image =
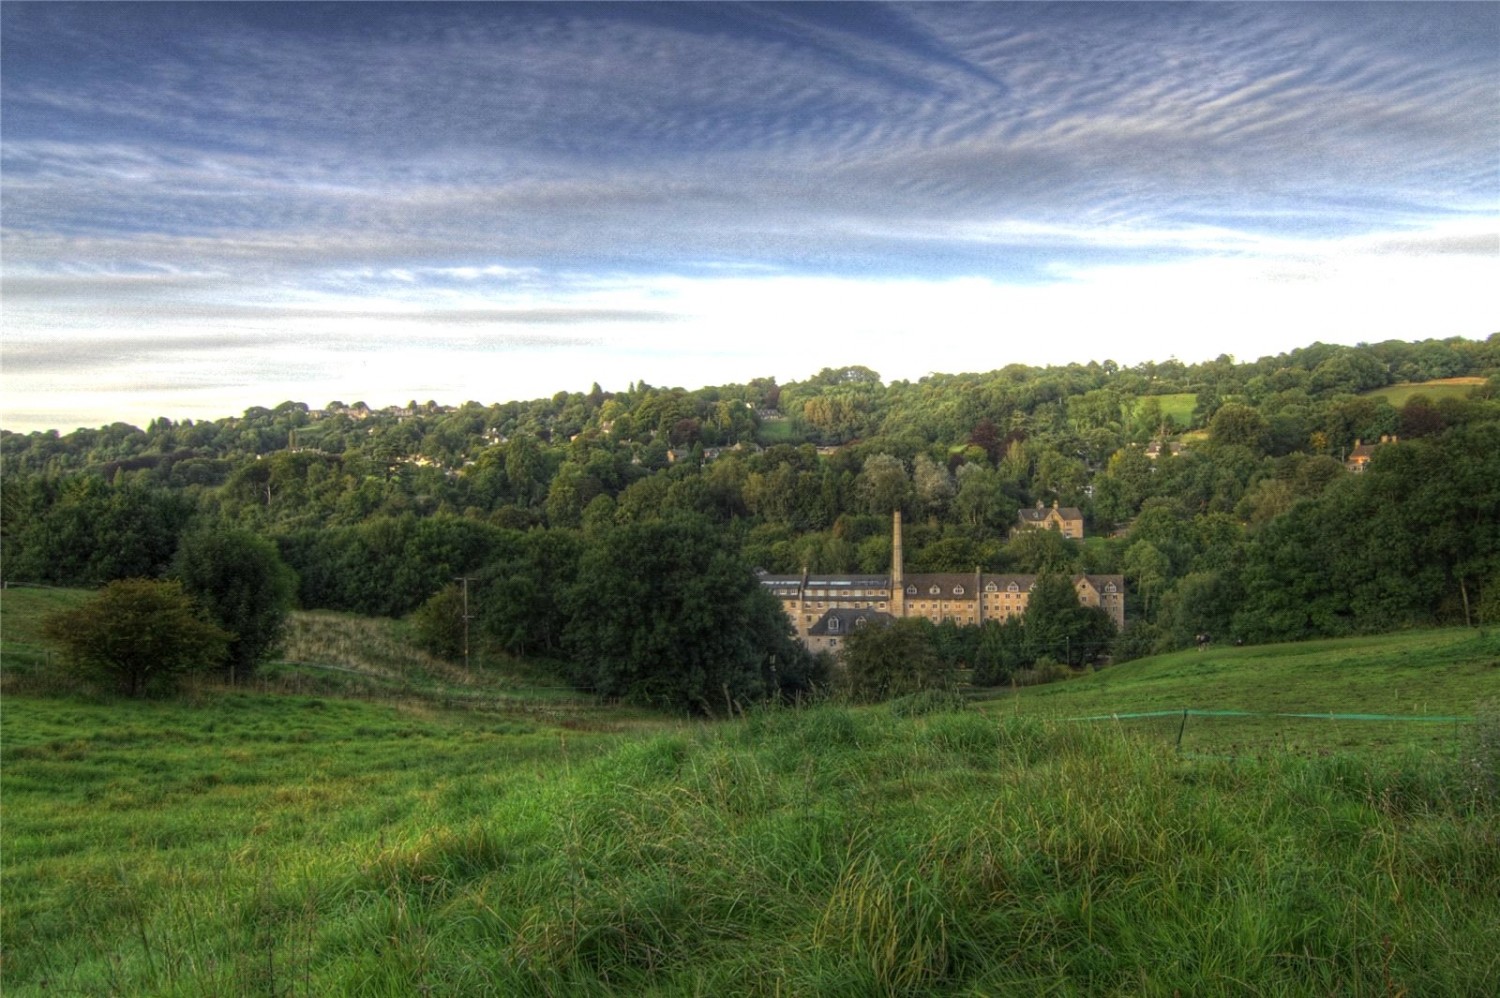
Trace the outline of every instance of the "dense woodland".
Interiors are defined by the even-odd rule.
[[[79,587],[180,573],[182,540],[230,530],[274,543],[274,554],[296,573],[295,598],[302,607],[447,619],[466,577],[475,637],[506,653],[570,662],[578,683],[614,693],[639,693],[654,683],[642,660],[672,658],[695,678],[674,694],[696,701],[808,682],[806,669],[749,569],[884,572],[890,564],[890,510],[903,510],[907,570],[1123,573],[1131,625],[1113,640],[1116,658],[1187,645],[1198,633],[1251,643],[1500,618],[1500,333],[1482,341],[1456,339],[1341,346],[1318,344],[1261,360],[1022,367],[884,383],[875,371],[849,366],[783,385],[768,378],[692,391],[633,383],[626,392],[564,392],[536,401],[453,406],[284,403],[216,421],[155,419],[144,429],[119,423],[67,433],[1,433],[4,580]],[[1019,508],[1053,501],[1085,511],[1089,537],[1080,543],[1038,530],[1011,537]],[[1364,474],[1350,474],[1343,462],[1356,443],[1382,440]],[[1440,392],[1388,392],[1388,386],[1468,378]]]

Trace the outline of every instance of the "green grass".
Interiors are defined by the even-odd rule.
[[[645,736],[571,732],[496,716],[430,714],[319,699],[234,695],[213,702],[88,704],[29,698],[6,702],[4,990],[6,994],[728,995],[1189,994],[1493,994],[1500,978],[1500,812],[1432,766],[1370,767],[1347,757],[1234,764],[1182,759],[1120,731],[965,711],[898,719],[888,708],[772,710],[719,726],[664,726]]]
[[[1192,720],[1176,753],[1177,723],[1063,720],[1100,713],[1192,707],[1478,714],[1500,689],[1496,638],[1458,630],[1162,656],[962,709],[940,696],[869,708],[766,709],[730,723],[697,724],[597,708],[538,713],[523,697],[494,696],[448,712],[437,696],[391,702],[197,688],[177,700],[140,702],[6,693],[2,706],[0,988],[6,994],[671,995],[1490,995],[1500,987],[1500,715],[1440,731],[1421,725],[1313,727],[1300,743],[1251,719]],[[402,645],[399,625],[308,614],[294,648],[383,682],[461,691],[461,680]],[[5,658],[34,638],[41,602],[5,593]]]
[[[0,592],[0,691],[9,692],[28,686],[40,686],[46,690],[71,689],[71,683],[52,681],[60,661],[59,655],[42,637],[42,623],[52,613],[77,607],[92,597],[93,593],[87,590],[9,587]]]
[[[1322,754],[1343,750],[1402,752],[1413,748],[1451,754],[1462,740],[1465,725],[1452,722],[1384,721],[1274,716],[1289,714],[1365,714],[1472,717],[1479,706],[1500,696],[1500,634],[1463,629],[1401,632],[1373,637],[1236,648],[1215,646],[1130,662],[1064,683],[1023,689],[984,704],[984,710],[1048,718],[1076,718],[1189,709],[1255,712],[1256,717],[1189,717],[1184,727],[1181,717],[1122,719],[1118,725],[1173,746],[1181,730],[1183,750],[1232,755],[1291,752]]]
[[[1466,398],[1476,386],[1484,384],[1485,379],[1476,377],[1464,378],[1441,379],[1422,383],[1402,383],[1381,388],[1365,393],[1370,396],[1384,399],[1394,408],[1402,408],[1412,397],[1423,396],[1435,402],[1443,398]]]
[[[1160,405],[1163,416],[1173,422],[1177,430],[1184,430],[1192,425],[1193,412],[1196,406],[1197,398],[1196,393],[1186,392],[1152,396]]]
[[[757,442],[766,446],[803,442],[803,438],[797,433],[791,420],[783,417],[763,421],[760,425],[757,436]]]

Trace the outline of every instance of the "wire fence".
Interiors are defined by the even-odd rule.
[[[1246,755],[1260,755],[1271,749],[1327,751],[1332,744],[1341,747],[1362,743],[1352,732],[1363,732],[1363,742],[1394,744],[1424,743],[1430,748],[1444,748],[1448,745],[1459,746],[1463,727],[1476,724],[1476,716],[1457,714],[1402,714],[1350,711],[1276,711],[1233,709],[1178,708],[1161,710],[1112,712],[1055,718],[1059,722],[1141,722],[1138,727],[1171,741],[1176,752],[1186,757],[1234,759]],[[1416,739],[1391,737],[1388,731],[1378,733],[1365,725],[1425,725],[1425,732]],[[1186,751],[1186,741],[1204,742],[1216,749],[1233,749],[1228,753]],[[1294,737],[1311,736],[1311,742],[1293,744]],[[1320,730],[1316,722],[1323,722],[1330,726]]]

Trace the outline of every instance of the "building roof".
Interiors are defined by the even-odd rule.
[[[828,610],[808,630],[808,636],[839,636],[849,633],[857,627],[865,626],[872,621],[883,625],[891,623],[896,619],[891,615],[877,610],[836,608]]]
[[[903,580],[907,598],[956,599],[973,599],[976,594],[976,573],[920,573],[907,575]]]
[[[1046,507],[1039,504],[1033,509],[1020,509],[1019,514],[1020,520],[1036,523],[1045,521],[1054,511],[1064,520],[1083,520],[1083,513],[1077,507],[1060,507],[1055,503],[1050,507]]]
[[[757,575],[762,584],[770,586],[793,585],[804,585],[808,587],[835,590],[845,590],[889,587],[889,575],[853,574],[830,575],[776,574],[758,571]]]

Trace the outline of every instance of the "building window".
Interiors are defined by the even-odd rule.
[[[997,592],[997,587],[995,583],[991,582],[985,586],[985,592],[990,593]]]
[[[836,616],[829,619],[829,631],[831,632],[839,630],[839,620]]]
[[[1019,591],[1019,587],[1016,583],[1012,582],[1007,586],[1007,591],[1011,593],[1015,593]]]
[[[907,595],[917,595],[917,590],[915,585],[909,585],[906,590]]]
[[[965,592],[964,587],[960,586],[955,586],[954,591],[954,596],[962,596]]]
[[[929,590],[929,594],[935,596],[940,594],[941,591],[939,586],[933,585]]]

